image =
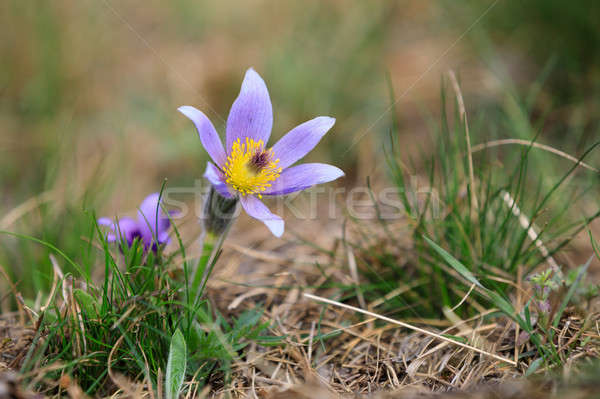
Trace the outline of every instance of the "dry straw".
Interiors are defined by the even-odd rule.
[[[417,327],[401,321],[397,320],[362,309],[336,301],[307,293],[304,293],[304,296],[310,299],[344,308],[350,310],[383,320],[430,336],[435,338],[470,350],[510,364],[516,367],[517,363],[515,361],[486,351],[467,344],[462,343],[433,332]]]

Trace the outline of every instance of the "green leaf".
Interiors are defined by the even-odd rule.
[[[427,241],[427,243],[435,249],[444,259],[447,263],[466,279],[479,287],[483,290],[483,294],[487,296],[501,311],[514,320],[524,329],[529,332],[531,331],[525,322],[516,312],[512,304],[505,299],[498,293],[483,286],[467,268],[463,264],[442,248],[425,236],[422,237]]]
[[[483,289],[483,287],[481,284],[469,270],[460,262],[450,254],[427,237],[423,236],[426,241],[436,252],[443,257],[445,261],[467,280]]]
[[[259,345],[266,346],[277,346],[281,345],[285,343],[284,340],[288,337],[287,333],[286,335],[280,336],[260,336],[256,337],[256,340]]]
[[[600,246],[596,241],[593,236],[591,231],[588,226],[588,232],[592,246],[592,247],[597,258],[600,259]]]
[[[530,299],[524,308],[524,313],[526,325],[528,329],[525,331],[529,331],[533,330],[533,326],[532,325],[530,307],[531,299]]]
[[[466,343],[468,342],[467,338],[453,335],[449,334],[440,334],[443,336],[449,339],[462,343]]]
[[[248,310],[242,313],[234,323],[233,327],[234,331],[241,331],[251,329],[255,327],[259,323],[262,312],[254,309]]]
[[[485,289],[490,299],[495,305],[497,307],[503,312],[510,317],[513,318],[517,315],[512,304],[507,301],[499,294],[493,291]]]
[[[536,359],[532,362],[528,368],[525,373],[525,377],[529,377],[531,375],[536,372],[543,363],[545,359],[544,357],[541,357]]]
[[[97,319],[99,318],[97,310],[98,306],[97,302],[91,295],[84,291],[80,289],[76,289],[72,292],[75,298],[79,304],[83,313],[90,319]]]
[[[178,328],[173,335],[171,341],[166,372],[165,383],[165,395],[166,399],[174,399],[178,398],[183,382],[187,365],[187,351],[185,338]]]

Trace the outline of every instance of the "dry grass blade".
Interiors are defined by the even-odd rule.
[[[467,299],[475,287],[477,285],[473,284],[472,284],[470,288],[467,293],[466,293],[458,304],[454,306],[451,310],[453,312],[461,306]]]
[[[6,229],[14,223],[23,216],[28,213],[35,209],[41,205],[52,200],[54,195],[54,191],[45,191],[40,194],[30,198],[24,202],[7,213],[5,215],[0,222],[0,229]]]
[[[467,344],[462,343],[446,337],[412,325],[381,315],[336,301],[321,297],[306,293],[304,293],[304,296],[310,299],[344,308],[350,310],[383,320],[427,335],[435,338],[473,351],[510,364],[516,366],[517,364],[514,360],[502,357]]]
[[[360,304],[363,309],[367,309],[366,301],[365,300],[361,289],[360,284],[357,266],[356,260],[354,254],[351,249],[349,244],[346,244],[346,249],[349,269],[351,277],[355,286],[355,290],[358,300]]]
[[[517,217],[522,227],[527,230],[527,234],[547,261],[550,266],[553,270],[560,270],[558,264],[550,254],[549,250],[539,238],[539,236],[536,231],[536,226],[532,223],[528,217],[523,214],[513,198],[506,190],[502,194],[503,200],[512,211],[513,215]]]
[[[461,120],[464,124],[465,130],[465,138],[467,147],[468,155],[469,180],[471,188],[470,190],[471,198],[471,209],[472,213],[478,206],[475,190],[475,183],[473,162],[472,155],[473,152],[471,147],[470,136],[468,121],[462,93],[455,74],[453,70],[449,70],[448,73],[451,83],[457,99],[459,109],[459,113]]]
[[[475,329],[469,329],[455,334],[453,335],[461,337],[470,334],[477,333],[487,331],[496,328],[498,324],[494,323],[489,325],[479,327]],[[449,342],[442,342],[435,347],[423,353],[418,356],[417,361],[428,356],[444,347],[448,346]],[[452,341],[455,342],[457,341]]]
[[[519,139],[504,139],[500,140],[491,141],[473,146],[471,149],[471,154],[485,149],[499,146],[516,144],[517,145],[529,146],[547,151],[554,154],[558,155],[575,163],[587,169],[595,172],[600,173],[599,169],[593,167],[564,152],[547,145],[542,144],[535,142]]]

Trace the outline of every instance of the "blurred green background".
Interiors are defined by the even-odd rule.
[[[599,136],[600,37],[598,1],[584,0],[565,4],[556,0],[463,2],[369,1],[294,2],[290,1],[203,2],[191,0],[157,1],[62,0],[44,1],[4,0],[0,5],[0,189],[0,228],[34,236],[61,248],[67,255],[90,265],[96,253],[84,239],[90,235],[92,210],[99,216],[134,210],[146,193],[159,190],[164,177],[170,186],[191,186],[202,175],[207,158],[191,123],[175,110],[181,105],[193,105],[207,113],[220,132],[247,68],[253,66],[267,82],[274,108],[274,140],[301,122],[322,114],[337,117],[337,124],[319,147],[306,158],[338,164],[348,173],[344,184],[364,183],[364,176],[385,174],[379,151],[386,141],[392,112],[398,115],[401,139],[408,153],[428,148],[427,115],[438,115],[441,75],[451,67],[459,74],[471,120],[490,126],[485,137],[473,137],[474,143],[493,137],[529,137],[533,130],[542,132],[543,141],[576,155]],[[0,239],[0,264],[28,295],[51,282],[49,251],[35,243],[3,235]],[[397,102],[391,110],[388,80],[392,82]],[[0,278],[0,294],[8,288]]]

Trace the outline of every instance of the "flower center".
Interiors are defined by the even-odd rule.
[[[282,170],[277,166],[279,159],[273,160],[273,153],[271,149],[265,149],[262,140],[257,142],[250,138],[246,138],[244,143],[238,138],[233,144],[229,155],[223,168],[226,178],[226,183],[228,184],[243,195],[252,194],[257,194],[260,199],[261,193],[271,186],[270,182],[278,178]]]

